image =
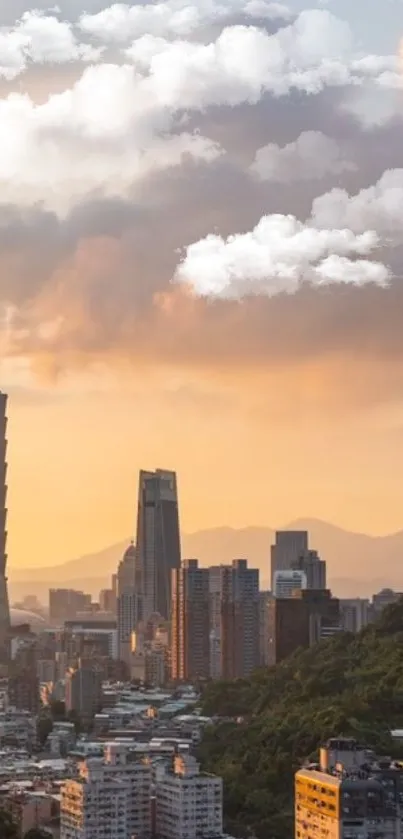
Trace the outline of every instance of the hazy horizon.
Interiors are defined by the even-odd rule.
[[[284,524],[273,526],[269,524],[258,524],[235,527],[227,525],[218,525],[214,527],[207,527],[192,531],[187,532],[181,529],[181,539],[188,538],[197,537],[201,534],[210,533],[216,531],[229,531],[233,533],[258,530],[263,530],[273,532],[277,530],[283,530],[292,529],[292,527],[300,522],[314,522],[328,526],[342,531],[352,536],[362,536],[377,540],[395,536],[403,532],[403,527],[395,531],[380,533],[375,533],[356,531],[345,528],[334,522],[326,521],[313,516],[300,516],[294,522],[290,521]],[[125,544],[130,544],[134,537],[129,535],[121,537],[112,543],[95,545],[90,550],[84,554],[78,554],[67,559],[57,562],[50,562],[39,565],[31,566],[34,568],[51,569],[79,559],[105,552]],[[8,572],[12,574],[13,564],[9,562],[8,567]],[[29,565],[14,566],[29,570]]]

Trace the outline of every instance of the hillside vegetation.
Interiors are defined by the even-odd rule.
[[[207,714],[243,718],[241,722],[224,722],[208,728],[200,748],[200,758],[205,769],[220,774],[224,778],[226,828],[236,836],[256,835],[260,839],[290,839],[293,834],[293,774],[306,757],[315,755],[320,744],[332,735],[350,735],[388,755],[398,755],[398,751],[390,736],[390,729],[403,727],[403,600],[387,608],[378,622],[356,635],[345,633],[323,642],[308,650],[301,650],[276,667],[256,672],[250,680],[212,683],[206,688],[203,701],[203,712]]]

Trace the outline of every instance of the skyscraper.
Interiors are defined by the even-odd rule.
[[[170,617],[171,601],[171,576],[172,570],[180,567],[180,541],[177,486],[176,473],[159,469],[154,472],[140,471],[139,486],[136,549],[144,606],[144,621],[153,613],[158,613],[166,619]]]
[[[141,597],[139,593],[139,581],[136,577],[137,554],[135,546],[132,542],[125,552],[123,558],[119,564],[117,576],[117,617],[118,639],[118,650],[119,658],[129,666],[131,662],[131,642],[132,634],[142,616],[141,601]]]
[[[7,435],[7,396],[0,391],[0,664],[4,664],[8,663],[9,657],[9,641],[10,619],[6,571],[7,555],[6,551],[7,531]]]
[[[245,559],[233,560],[232,566],[219,566],[209,568],[210,600],[210,631],[211,677],[229,679],[247,677],[259,666],[260,656],[260,641],[259,634],[260,624],[259,571],[255,569],[249,569]]]
[[[306,586],[308,589],[325,590],[327,586],[326,562],[320,559],[316,550],[307,550],[300,555],[296,561],[292,563],[292,568],[303,572],[306,576],[307,583]]]
[[[185,681],[209,677],[210,661],[209,649],[210,643],[209,634],[210,630],[209,611],[209,569],[198,568],[198,561],[194,559],[184,561],[181,568],[172,571],[172,679]]]
[[[274,575],[276,571],[287,570],[291,570],[298,558],[308,550],[308,535],[307,531],[276,531],[275,536],[275,544],[271,546],[271,588],[274,589]]]

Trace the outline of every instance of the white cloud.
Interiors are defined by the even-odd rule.
[[[316,227],[325,228],[331,226],[346,226],[357,233],[367,229],[374,229],[388,241],[397,242],[403,241],[403,169],[387,170],[376,184],[362,190],[351,197],[346,190],[336,188],[314,200],[312,210],[312,220]]]
[[[289,10],[284,4],[268,2],[264,0],[234,0],[227,2],[216,3],[212,0],[200,0],[196,3],[192,4],[182,0],[165,0],[165,2],[159,2],[135,5],[115,4],[93,15],[85,14],[81,16],[78,25],[84,33],[96,38],[103,43],[127,44],[132,40],[145,35],[151,35],[159,37],[170,36],[186,37],[200,27],[210,24],[224,21],[232,16],[242,13],[248,17],[272,20],[288,20],[292,16]]]
[[[147,35],[137,39],[125,53],[142,73],[148,73],[164,97],[182,107],[193,107],[195,101],[201,108],[206,102],[233,105],[246,101],[256,103],[266,90],[277,96],[286,95],[293,89],[316,94],[326,86],[357,85],[368,81],[379,82],[384,73],[384,64],[390,66],[393,61],[360,63],[352,53],[352,40],[349,26],[324,10],[303,11],[292,24],[270,36],[264,29],[248,26],[231,26],[224,29],[216,40],[207,44],[183,40],[170,41],[162,37]]]
[[[272,143],[261,148],[256,152],[255,159],[250,170],[261,179],[281,183],[291,183],[297,180],[319,180],[328,175],[338,175],[346,171],[351,171],[357,168],[355,164],[348,159],[339,143],[333,139],[318,131],[307,131],[301,133],[296,140],[282,147]]]
[[[0,75],[7,79],[11,80],[26,70],[30,63],[47,64],[67,63],[71,61],[87,61],[98,60],[102,51],[87,44],[78,43],[70,23],[58,20],[54,15],[47,15],[37,11],[31,11],[24,14],[14,27],[0,31]]]
[[[57,209],[73,203],[94,190],[111,194],[126,194],[135,180],[151,169],[178,163],[186,153],[204,160],[212,160],[222,151],[208,139],[197,135],[180,134],[176,115],[184,110],[202,110],[213,105],[233,105],[258,102],[266,90],[277,96],[286,94],[293,88],[313,93],[329,84],[358,83],[371,74],[391,72],[392,63],[382,59],[363,61],[353,54],[350,28],[328,12],[315,10],[301,13],[293,22],[273,35],[255,26],[229,26],[211,44],[181,39],[172,41],[149,34],[136,39],[125,53],[131,64],[96,64],[86,69],[81,78],[71,89],[50,97],[45,103],[37,105],[27,96],[14,94],[0,101],[0,182],[3,200],[24,204],[41,201],[47,206]],[[94,55],[92,47],[78,43],[71,25],[48,15],[33,11],[23,16],[13,29],[0,31],[0,66],[9,77],[17,75],[29,62],[50,63],[81,59],[88,60]],[[333,171],[341,171],[348,161],[338,157],[328,138],[320,137],[317,161],[313,160],[308,140],[301,135],[295,148],[261,150],[257,158],[257,167],[266,155],[277,156],[277,166],[288,166],[290,155],[297,170],[303,173],[308,165],[320,172],[325,165]],[[176,12],[187,16],[192,8],[177,5],[183,0],[176,0]],[[128,7],[140,11],[155,14],[158,4],[148,7]],[[262,15],[261,0],[246,0],[257,4]],[[200,15],[212,7],[200,5]]]
[[[115,195],[125,194],[135,179],[154,169],[179,164],[186,154],[205,160],[212,160],[221,150],[211,141],[196,134],[170,134],[172,115],[166,108],[161,108],[132,66],[96,65],[86,69],[72,89],[50,97],[44,104],[35,105],[29,97],[16,94],[0,101],[0,181],[2,200],[24,205],[42,201],[46,206],[61,212],[93,190]]]
[[[379,246],[395,246],[403,244],[403,169],[387,170],[377,183],[351,196],[343,189],[334,189],[313,201],[311,217],[304,224],[291,216],[274,215],[263,217],[252,231],[223,238],[217,235],[211,235],[187,248],[182,262],[177,269],[175,280],[189,284],[199,296],[238,297],[249,293],[270,295],[295,291],[304,280],[316,285],[330,283],[376,284],[384,285],[391,276],[387,266],[370,258]]]
[[[294,293],[304,281],[317,285],[339,282],[359,284],[370,282],[385,284],[389,276],[388,269],[380,263],[371,262],[361,257],[370,256],[378,244],[377,234],[370,231],[357,235],[346,229],[332,229],[320,230],[299,221],[293,216],[272,215],[263,217],[252,231],[223,238],[218,235],[211,235],[189,246],[174,278],[176,282],[189,284],[197,295],[228,298],[237,298],[251,294],[272,296],[283,292]]]

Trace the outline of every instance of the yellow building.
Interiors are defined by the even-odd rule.
[[[340,833],[340,794],[341,780],[337,777],[330,776],[323,772],[307,769],[296,772],[295,781],[295,839],[339,839]]]
[[[380,758],[351,738],[332,738],[320,751],[320,762],[301,769],[295,774],[295,839],[399,839],[403,834],[403,773],[401,764],[388,758]]]

